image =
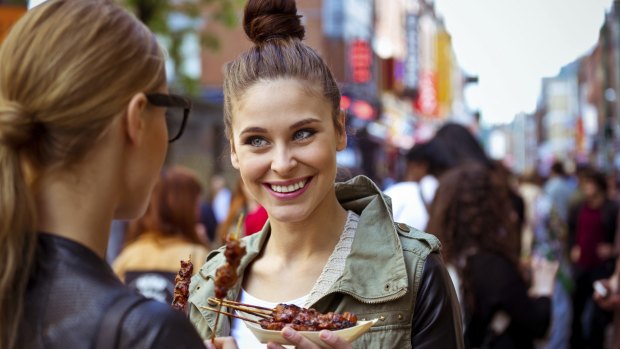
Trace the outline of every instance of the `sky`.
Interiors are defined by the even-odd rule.
[[[613,0],[435,0],[436,12],[442,16],[450,34],[458,63],[469,74],[480,76],[478,85],[467,88],[465,94],[468,105],[472,108],[480,110],[483,122],[493,124],[510,122],[517,113],[534,111],[540,91],[542,78],[557,75],[561,67],[590,52],[596,42],[607,11],[611,8]]]

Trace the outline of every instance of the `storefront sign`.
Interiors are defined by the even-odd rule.
[[[2,42],[15,22],[27,11],[26,7],[12,6],[4,6],[0,5],[0,43]]]

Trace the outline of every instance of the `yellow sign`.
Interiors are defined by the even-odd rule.
[[[26,13],[27,9],[26,7],[16,6],[8,6],[0,5],[0,44],[4,40],[13,24],[24,14]]]
[[[452,71],[453,67],[451,38],[447,31],[443,30],[438,32],[436,39],[437,59],[437,90],[438,88],[437,97],[440,108],[440,112],[441,116],[447,116],[451,111],[452,97]]]

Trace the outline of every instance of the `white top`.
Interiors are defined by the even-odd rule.
[[[223,222],[227,217],[232,197],[231,191],[227,188],[221,188],[215,195],[213,199],[212,206],[213,211],[216,219],[218,223]]]
[[[359,216],[352,211],[348,211],[347,220],[340,238],[322,271],[309,294],[295,300],[280,302],[268,302],[252,296],[243,289],[241,289],[239,302],[269,308],[274,308],[279,303],[293,304],[297,306],[307,308],[313,304],[322,297],[339,277],[343,274],[346,260],[351,251],[352,244],[359,221]],[[231,331],[231,336],[235,338],[238,347],[243,349],[266,348],[266,344],[261,344],[247,327],[243,321],[233,317]]]
[[[391,186],[383,192],[390,197],[392,202],[393,221],[405,223],[410,226],[421,230],[425,230],[429,219],[429,214],[422,198],[430,205],[434,197],[435,192],[438,186],[438,181],[432,176],[425,176],[419,183],[415,182],[401,182]]]

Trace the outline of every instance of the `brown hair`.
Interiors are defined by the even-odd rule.
[[[127,242],[134,241],[137,237],[146,232],[154,232],[169,236],[178,235],[190,242],[202,244],[196,232],[196,225],[199,221],[198,216],[198,200],[203,190],[196,173],[184,167],[176,166],[162,172],[159,180],[152,194],[150,202],[146,212],[142,217],[130,223],[128,229]]]
[[[154,91],[165,82],[164,57],[152,33],[134,17],[109,0],[49,0],[26,13],[14,26],[0,47],[0,152],[0,264],[3,270],[0,280],[0,348],[11,348],[15,343],[22,312],[25,290],[35,258],[36,234],[36,212],[34,207],[32,189],[39,175],[70,166],[83,159],[109,128],[114,119],[120,115],[135,93]]]
[[[510,219],[511,205],[507,192],[497,183],[492,172],[482,164],[470,162],[455,168],[445,173],[440,179],[440,183],[431,207],[427,231],[438,236],[443,246],[443,254],[446,260],[456,268],[463,281],[463,289],[466,301],[471,305],[471,293],[468,287],[467,278],[463,276],[469,255],[481,251],[487,251],[499,254],[505,257],[517,266],[517,261],[511,244],[516,228],[514,222]]]
[[[232,194],[228,213],[225,219],[217,228],[217,236],[221,241],[225,241],[229,233],[235,231],[239,216],[242,214],[247,215],[247,211],[248,199],[243,188],[244,184],[240,177]],[[239,232],[241,237],[243,232]]]
[[[297,14],[296,4],[294,0],[249,0],[245,8],[243,23],[246,34],[255,46],[243,53],[225,66],[224,93],[224,119],[227,137],[232,140],[232,114],[235,103],[239,101],[250,87],[262,80],[272,80],[286,78],[292,78],[310,82],[312,87],[308,89],[310,93],[319,93],[331,104],[334,123],[337,131],[344,132],[337,120],[340,110],[340,92],[337,84],[331,72],[326,64],[316,51],[300,41],[304,38],[305,31]]]

